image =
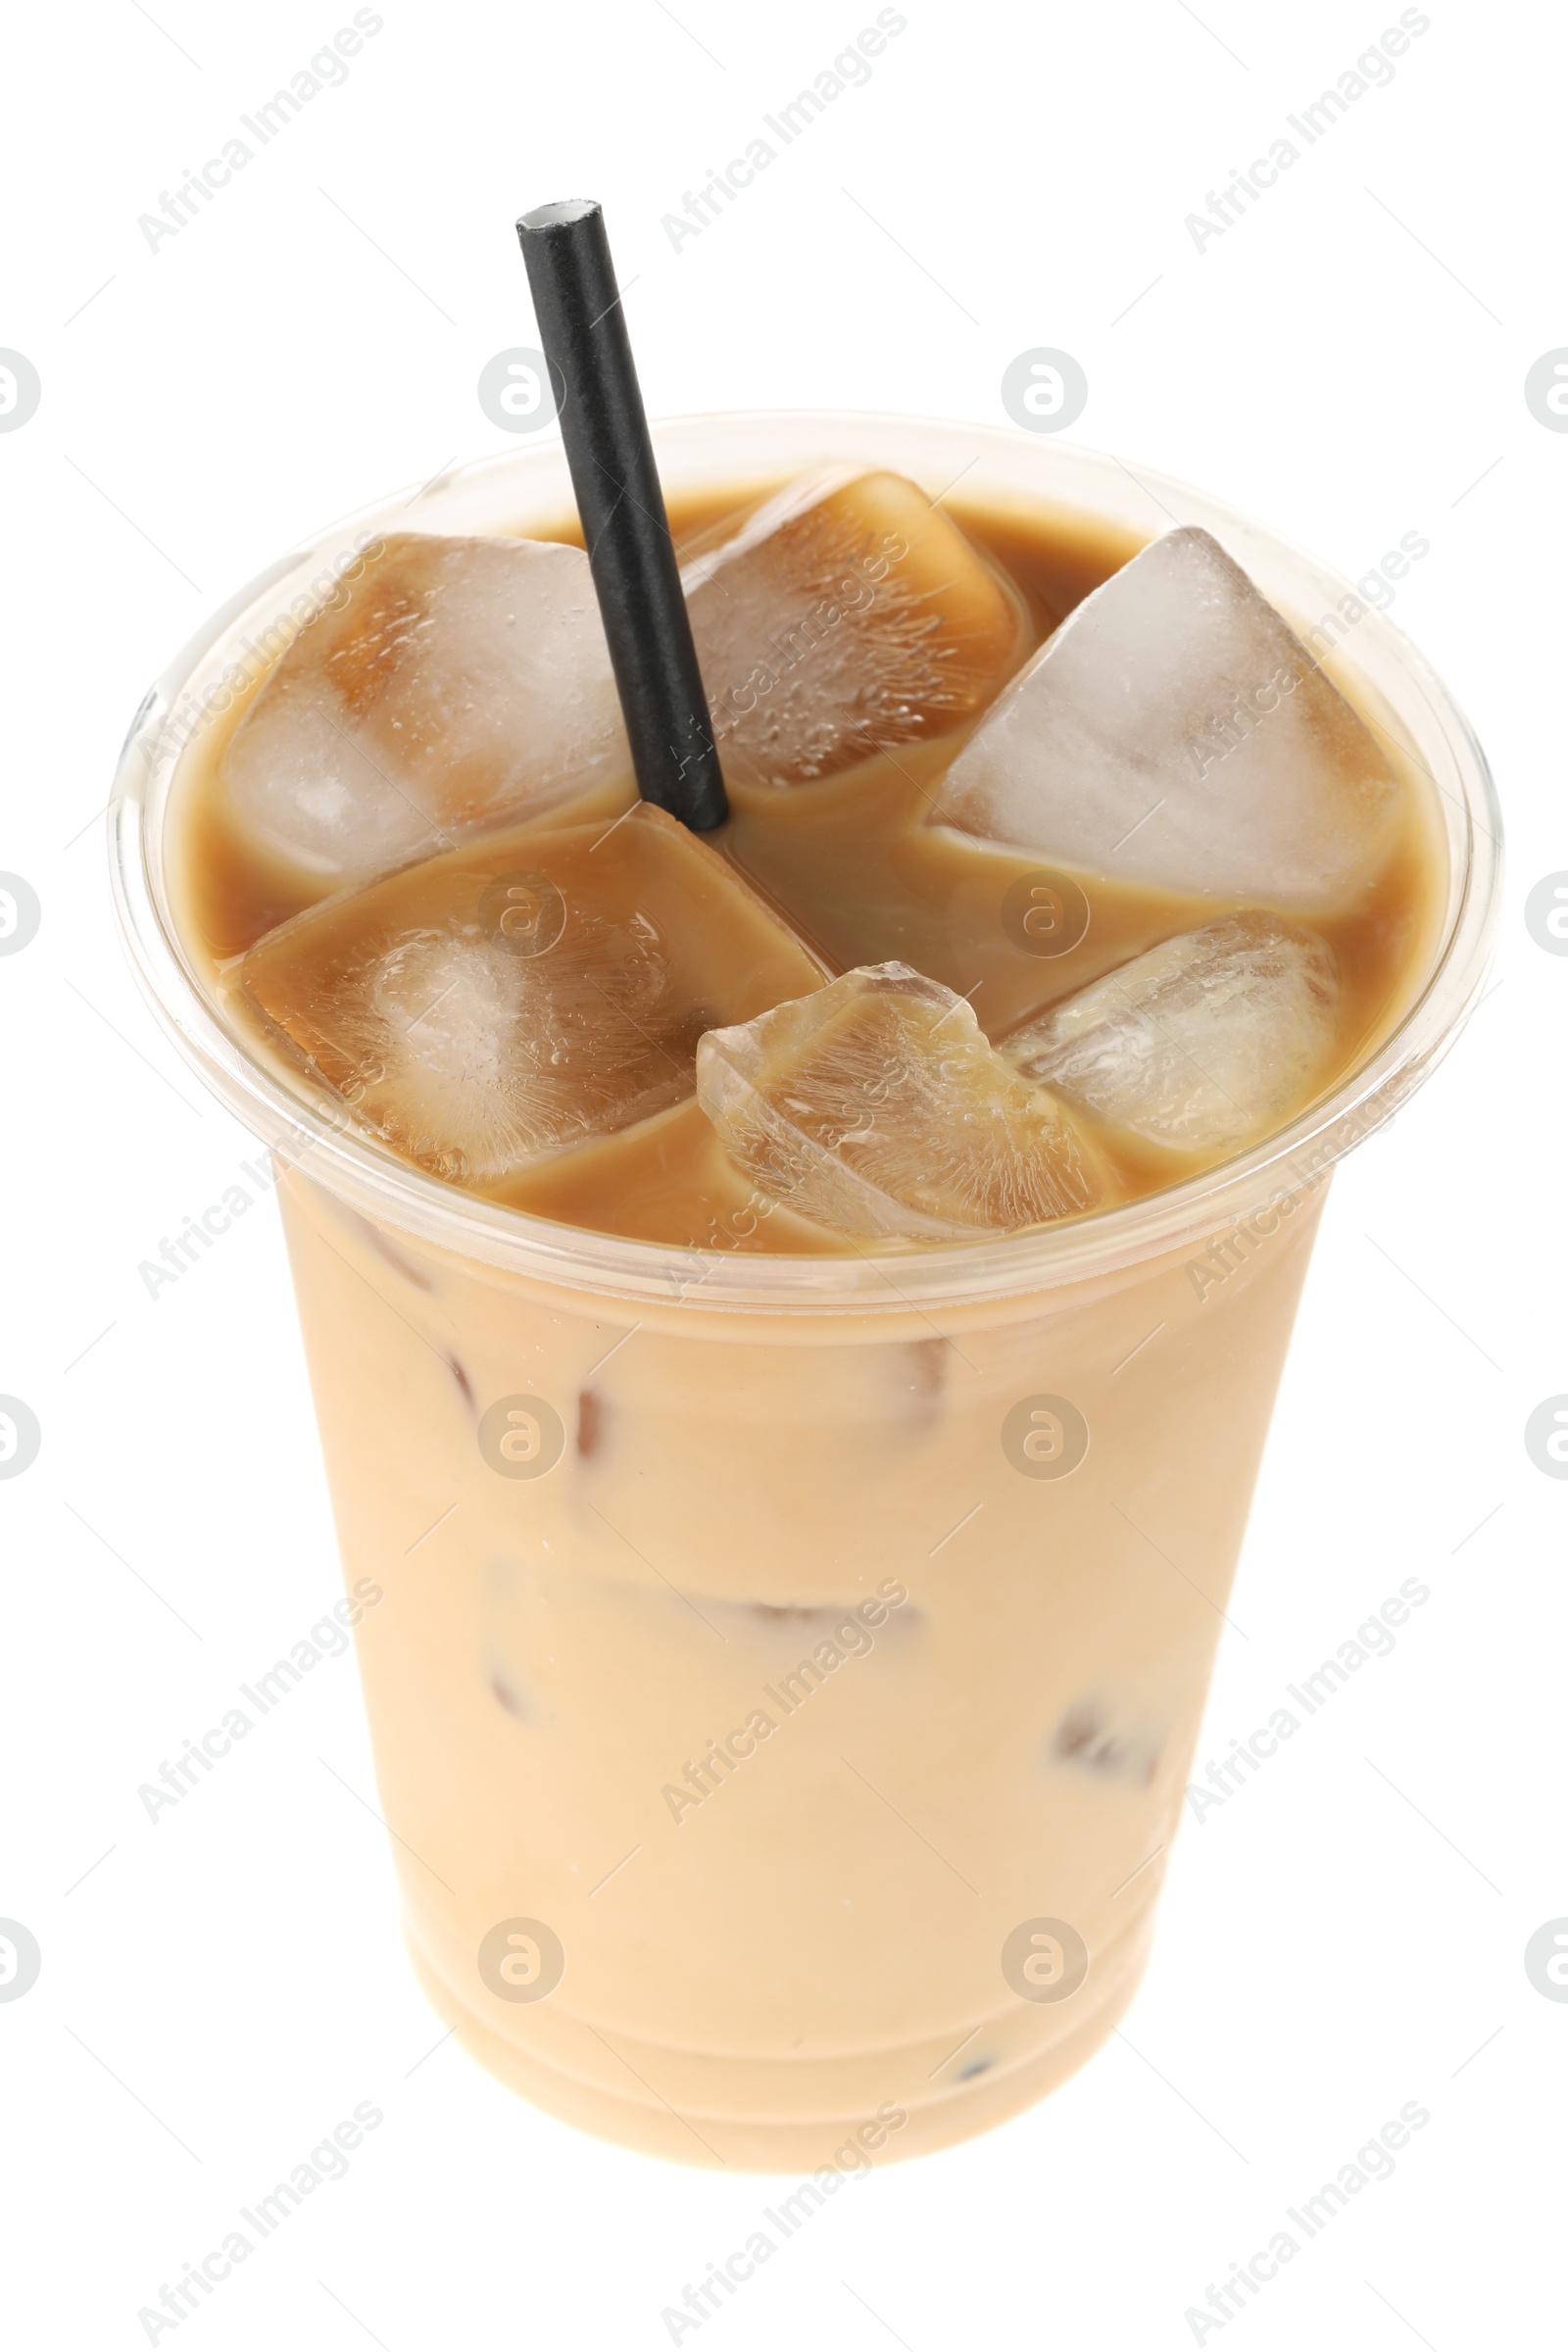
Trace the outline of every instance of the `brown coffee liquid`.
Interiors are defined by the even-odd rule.
[[[941,781],[974,722],[932,741],[905,744],[823,780],[781,789],[730,783],[731,817],[708,839],[837,971],[900,959],[965,998],[992,1042],[1157,943],[1244,907],[1269,907],[1258,895],[1222,902],[1082,874],[1088,926],[1059,954],[1050,925],[1024,927],[1019,911],[1043,892],[1052,906],[1061,880],[1041,856],[1002,851],[940,827]],[[762,1200],[730,1164],[693,1099],[480,1188],[488,1198],[559,1222],[685,1247],[819,1253],[855,1248]],[[177,926],[225,1021],[276,1067],[277,1055],[236,981],[234,965],[248,948],[307,904],[297,885],[236,840],[216,785],[224,751],[256,689],[250,690],[188,750],[176,786],[169,878]],[[1436,815],[1421,778],[1404,771],[1404,813],[1393,851],[1377,879],[1338,912],[1304,918],[1332,949],[1341,976],[1334,1050],[1287,1119],[1332,1089],[1384,1040],[1407,1008],[1434,953],[1443,892]],[[953,500],[946,511],[1019,589],[1029,612],[1032,650],[1144,543],[1119,529],[1048,510],[993,512]],[[1231,1153],[1167,1151],[1077,1110],[1130,1199],[1181,1180]],[[760,503],[758,493],[690,499],[672,509],[672,526],[683,560],[725,536]],[[631,801],[629,782],[564,805],[538,821],[552,828],[618,814]],[[582,544],[574,522],[524,534]]]

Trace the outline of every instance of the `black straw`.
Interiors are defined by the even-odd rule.
[[[528,211],[516,223],[545,353],[553,377],[565,450],[641,797],[662,807],[696,831],[709,831],[725,821],[728,805],[602,214],[593,200],[568,200]]]

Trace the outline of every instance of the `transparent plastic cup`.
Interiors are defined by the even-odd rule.
[[[133,967],[169,1033],[218,1097],[272,1150],[346,1577],[381,1588],[356,1638],[413,1959],[436,2008],[479,2060],[540,2106],[590,2132],[672,2158],[768,2170],[844,2169],[948,2145],[1037,2100],[1102,2041],[1138,1985],[1298,1293],[1333,1163],[1405,1102],[1446,1048],[1480,989],[1496,906],[1498,821],[1483,756],[1454,702],[1403,635],[1375,612],[1346,628],[1327,663],[1431,808],[1446,868],[1436,948],[1402,1013],[1364,1064],[1284,1131],[1196,1180],[1054,1231],[887,1259],[698,1253],[549,1224],[461,1194],[396,1160],[222,1021],[172,919],[165,855],[177,750],[257,674],[270,623],[367,531],[526,531],[571,512],[564,457],[555,441],[466,468],[348,522],[243,590],[168,669],[132,724],[110,808],[114,893]],[[655,430],[668,495],[772,480],[832,459],[899,468],[937,496],[962,473],[965,500],[1085,515],[1150,537],[1175,519],[1211,528],[1300,630],[1339,611],[1348,583],[1205,495],[1091,453],[1005,431],[872,416],[761,415],[685,419]]]

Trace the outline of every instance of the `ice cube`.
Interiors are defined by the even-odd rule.
[[[1154,1781],[1165,1740],[1164,1727],[1145,1721],[1117,1721],[1117,1711],[1099,1699],[1083,1699],[1072,1706],[1058,1724],[1048,1750],[1052,1763],[1099,1777],[1148,1788]]]
[[[938,819],[1079,868],[1224,898],[1262,897],[1302,910],[1339,902],[1376,872],[1390,845],[1401,791],[1379,745],[1298,638],[1207,531],[1183,526],[1157,539],[1079,606],[998,702],[947,774]]]
[[[1263,1133],[1302,1099],[1334,1043],[1339,987],[1335,956],[1316,934],[1264,911],[1228,916],[1150,950],[1042,1014],[1003,1042],[999,1050],[1024,1076],[1156,1144],[1186,1152],[1207,1152]]]
[[[243,832],[318,896],[446,845],[474,820],[536,814],[630,767],[587,557],[580,550],[552,543],[401,533],[386,538],[339,608],[329,605],[302,629],[266,679],[223,755],[220,788]]]
[[[845,1235],[943,1241],[1007,1231],[1091,1208],[1112,1194],[1111,1182],[1072,1117],[1049,1093],[1023,1082],[987,1042],[963,999],[900,962],[851,971],[803,1001],[783,1004],[745,1025],[710,1031],[698,1048],[697,1094],[730,1158],[764,1197]]]
[[[625,1126],[692,1094],[695,1051],[702,1032],[820,985],[823,969],[719,857],[662,811],[643,803],[612,825],[508,827],[303,912],[260,941],[241,965],[243,988],[293,1047],[386,1142],[430,1172],[477,1189],[497,1186],[537,1154]]]
[[[941,735],[980,710],[1028,649],[1026,614],[1014,591],[914,484],[893,473],[837,468],[796,480],[764,504],[733,538],[686,565],[682,576],[721,760],[731,781],[785,786],[832,775],[885,746]]]

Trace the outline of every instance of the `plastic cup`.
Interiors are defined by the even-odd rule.
[[[605,2137],[686,2161],[842,2172],[961,2139],[1038,2099],[1103,2040],[1138,1985],[1294,1313],[1333,1163],[1407,1100],[1448,1045],[1480,989],[1496,904],[1498,821],[1483,756],[1454,703],[1404,636],[1375,612],[1349,624],[1347,582],[1213,499],[1093,454],[1007,432],[873,416],[763,415],[679,420],[655,431],[666,493],[774,479],[833,458],[897,467],[938,495],[959,475],[975,503],[1030,502],[1151,535],[1177,519],[1212,528],[1302,633],[1338,612],[1328,666],[1430,803],[1447,865],[1435,953],[1391,1034],[1334,1093],[1270,1139],[1197,1180],[1057,1231],[885,1260],[693,1253],[549,1224],[470,1199],[395,1160],[223,1026],[172,922],[165,828],[179,747],[260,671],[270,624],[367,532],[526,530],[571,511],[564,455],[555,443],[474,466],[350,521],[241,591],[157,682],[130,730],[110,808],[115,898],[133,966],[165,1027],[218,1097],[271,1149],[347,1580],[379,1589],[356,1639],[411,1952],[433,2004],[477,2058],[541,2107]]]

